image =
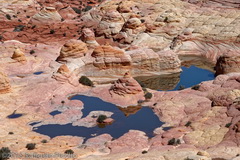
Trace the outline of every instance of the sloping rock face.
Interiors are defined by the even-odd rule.
[[[214,7],[229,8],[240,8],[240,2],[237,0],[207,0],[209,1],[203,0],[184,0],[182,1],[187,1],[187,2],[195,4],[205,6],[212,7],[216,8]]]
[[[126,52],[131,56],[132,61],[132,65],[134,68],[134,73],[142,73],[142,74],[151,72],[179,72],[180,70],[180,61],[174,52],[171,51],[155,52],[153,50],[144,48],[145,49],[138,49]]]
[[[234,72],[240,72],[240,56],[228,56],[224,55],[226,56],[222,56],[218,58],[216,65],[216,75],[229,73]]]
[[[131,76],[129,72],[128,72],[126,73],[125,73],[124,77],[119,79],[116,81],[114,83],[111,87],[110,90],[111,91],[116,94],[120,95],[124,95],[123,96],[127,94],[135,94],[143,92],[143,91],[139,83],[133,78]]]
[[[103,45],[95,48],[91,56],[95,58],[94,62],[93,63],[94,66],[99,68],[100,69],[116,68],[121,67],[125,68],[129,68],[131,64],[131,60],[129,56],[122,50],[117,48],[115,48],[109,45]]]
[[[79,58],[85,56],[86,52],[87,54],[88,49],[86,44],[80,40],[77,40],[74,39],[67,41],[63,46],[61,49],[59,57],[58,56],[57,61],[67,61],[67,59],[72,58]]]
[[[140,152],[147,148],[148,146],[148,138],[146,137],[144,132],[134,130],[130,130],[129,132],[125,134],[121,137],[119,139],[115,140],[108,144],[108,146],[110,149],[112,153],[116,153],[129,151],[133,151]]]
[[[45,7],[47,8],[43,8],[40,12],[36,14],[31,18],[30,23],[34,24],[51,23],[57,23],[61,22],[62,17],[60,15],[55,8],[51,7]]]
[[[1,94],[5,93],[10,92],[11,88],[10,82],[9,79],[5,73],[1,72],[0,73],[0,94]]]
[[[82,39],[82,41],[86,43],[87,44],[89,48],[94,48],[98,46],[99,46],[98,42],[96,41],[94,32],[90,29],[89,28],[85,28],[81,31],[83,32]]]

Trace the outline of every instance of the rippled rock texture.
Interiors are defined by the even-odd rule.
[[[89,1],[65,0],[0,0],[0,94],[1,125],[0,136],[0,147],[9,147],[13,153],[33,153],[25,148],[27,143],[36,143],[35,153],[63,153],[67,150],[73,150],[78,159],[96,160],[145,159],[173,160],[200,159],[208,160],[213,159],[239,159],[240,152],[239,148],[240,114],[239,108],[240,84],[239,66],[240,46],[240,13],[238,0],[127,0]],[[81,101],[68,99],[76,93],[98,97],[108,102],[118,105],[125,114],[130,116],[139,110],[140,106],[132,107],[141,101],[142,105],[150,107],[164,124],[154,130],[155,135],[150,140],[145,133],[135,130],[131,130],[118,139],[114,139],[108,134],[100,135],[89,139],[85,142],[83,137],[59,136],[52,138],[34,132],[29,124],[35,123],[34,127],[50,124],[65,124],[74,123],[79,126],[92,126],[97,124],[93,116],[94,112],[84,119],[82,112],[84,105]],[[190,57],[194,57],[207,65],[210,70],[216,69],[216,80],[203,82],[192,89],[186,89],[179,91],[168,92],[155,90],[168,90],[174,87],[179,80],[180,67],[191,62]],[[82,75],[87,76],[94,81],[94,87],[84,86],[78,82]],[[144,101],[144,92],[150,92],[154,95],[148,101]],[[145,91],[130,74],[147,85]],[[6,118],[16,112],[22,115],[16,119]],[[165,78],[161,75],[173,73],[174,76]],[[57,115],[50,115],[54,111],[60,111]],[[180,57],[189,57],[185,61]],[[102,81],[103,85],[97,83]]]

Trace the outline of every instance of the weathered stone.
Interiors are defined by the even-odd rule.
[[[86,44],[80,40],[70,39],[72,40],[67,41],[63,46],[61,49],[59,57],[58,56],[57,61],[67,61],[68,59],[79,58],[83,57],[87,53],[88,49]]]

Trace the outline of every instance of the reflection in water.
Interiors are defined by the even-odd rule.
[[[214,78],[214,73],[206,69],[199,68],[195,66],[192,66],[188,67],[181,67],[183,71],[181,73],[166,75],[155,76],[143,77],[136,77],[134,78],[144,84],[146,88],[148,88],[156,90],[161,90],[166,91],[177,90],[182,87],[188,88],[200,83],[203,81],[213,80]]]
[[[106,102],[96,97],[90,97],[81,95],[71,96],[71,100],[80,100],[84,103],[83,116],[82,118],[87,116],[91,111],[109,111],[115,113],[110,117],[114,119],[114,121],[111,125],[98,124],[98,126],[88,128],[81,126],[72,126],[72,124],[68,124],[64,125],[55,124],[43,125],[38,127],[34,127],[33,130],[41,134],[47,135],[52,138],[58,136],[64,135],[68,135],[84,137],[87,139],[92,137],[92,135],[98,135],[106,133],[110,134],[114,138],[118,138],[132,129],[135,130],[139,130],[145,132],[147,136],[151,137],[154,135],[153,132],[154,129],[161,126],[164,123],[158,120],[160,119],[154,113],[151,108],[147,107],[135,106],[130,106],[129,108],[125,108],[121,109],[115,106],[114,104]]]
[[[176,73],[172,74],[162,75],[151,76],[147,76],[135,77],[135,78],[137,81],[142,83],[147,88],[149,88],[155,90],[163,90],[165,91],[174,89],[180,80],[180,73]]]
[[[128,117],[128,116],[136,114],[142,107],[143,106],[129,106],[125,108],[124,108],[117,106],[119,110],[123,112],[126,117]]]

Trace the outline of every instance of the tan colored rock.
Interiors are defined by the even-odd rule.
[[[58,56],[57,61],[67,61],[67,59],[75,58],[79,58],[85,56],[86,52],[87,54],[88,49],[86,44],[80,40],[70,39],[72,40],[67,41],[63,46],[61,49],[59,57]]]
[[[46,7],[44,8],[43,8],[40,12],[36,14],[31,18],[30,23],[37,24],[35,23],[39,24],[46,23],[44,24],[60,23],[62,19],[61,15],[59,14],[55,8],[51,7]]]
[[[15,5],[13,4],[18,5],[32,5],[34,2],[34,0],[0,0],[0,6],[1,4],[10,5]]]
[[[116,11],[109,11],[103,16],[102,21],[101,21],[96,29],[97,36],[98,35],[105,35],[107,37],[111,37],[113,35],[118,34],[121,30],[124,24],[124,20],[120,13]]]
[[[131,56],[132,62],[132,64],[134,68],[134,72],[140,74],[145,74],[149,72],[169,72],[167,71],[174,72],[180,72],[180,61],[176,54],[175,53],[171,51],[167,51],[155,52],[153,50],[144,48],[143,49],[139,49],[126,52]]]
[[[10,92],[11,88],[10,82],[9,79],[6,74],[0,71],[0,94],[1,94],[5,93]]]
[[[19,62],[24,63],[27,61],[27,60],[24,53],[21,49],[20,50],[19,48],[15,50],[11,58]]]
[[[67,66],[68,65],[64,64],[62,65],[61,65],[57,71],[57,73],[61,73],[61,74],[65,73],[69,73],[70,71]]]
[[[131,65],[131,60],[129,56],[122,50],[118,48],[115,48],[109,45],[104,45],[96,47],[92,54],[92,57],[96,58],[95,59],[93,63],[94,66],[99,68],[100,69],[118,68],[116,67],[124,68],[129,68]]]
[[[60,82],[61,83],[68,83],[74,86],[78,86],[79,85],[78,81],[78,77],[73,73],[75,72],[71,72],[66,64],[62,64],[58,69],[56,73],[53,74],[52,78]]]
[[[226,56],[222,56],[218,58],[216,66],[216,75],[229,73],[234,72],[240,72],[240,56],[230,56],[224,55]]]
[[[132,29],[135,29],[141,25],[143,23],[139,20],[141,19],[135,18],[131,18],[125,23],[125,27]]]
[[[114,82],[115,83],[111,86],[110,91],[114,93],[119,95],[123,95],[123,96],[127,94],[135,94],[143,92],[142,88],[138,82],[133,78],[131,76],[129,72],[126,72],[123,78],[121,78]]]

